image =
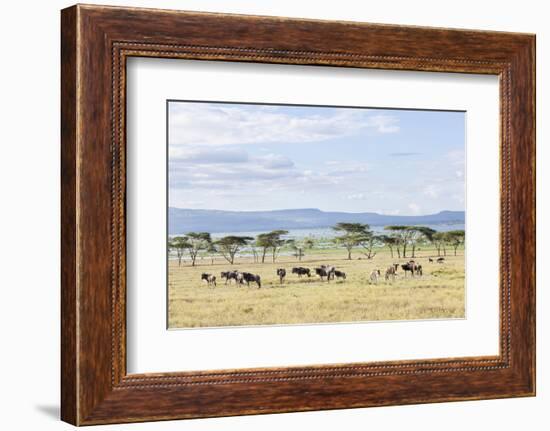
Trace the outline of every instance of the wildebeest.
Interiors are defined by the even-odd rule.
[[[370,282],[374,284],[377,284],[378,282],[379,276],[380,278],[381,273],[379,269],[374,269],[370,274]]]
[[[261,279],[259,275],[251,274],[253,273],[244,272],[239,274],[243,275],[242,276],[242,280],[249,286],[251,281],[257,283],[259,289],[260,287],[261,289]]]
[[[344,280],[346,279],[346,273],[342,271],[336,270],[334,270],[334,276],[338,279],[340,278]]]
[[[311,277],[311,272],[309,268],[300,267],[296,267],[292,268],[292,274],[297,274],[300,279],[303,276],[301,275],[306,275],[309,277]]]
[[[333,266],[326,265],[322,265],[319,267],[315,268],[315,273],[323,280],[324,277],[326,277],[328,282],[332,279],[334,278],[335,267]]]
[[[386,269],[385,276],[385,280],[387,281],[391,278],[392,281],[394,281],[397,273],[398,264],[392,264],[392,266],[391,266]]]
[[[433,262],[432,263],[435,261],[431,258],[432,257],[428,258],[429,262]]]
[[[314,269],[316,274],[323,280],[323,278],[329,276],[324,268],[317,267]]]
[[[437,259],[437,263],[444,263],[445,258],[444,257],[440,257]]]
[[[202,273],[201,276],[201,280],[206,281],[208,285],[211,285],[216,286],[216,276],[206,273]]]
[[[404,270],[405,274],[405,276],[407,272],[411,272],[411,276],[415,277],[414,276],[415,273],[420,276],[422,275],[422,265],[418,264],[413,260],[412,260],[407,263],[401,265],[402,269]]]
[[[415,276],[414,275],[415,264],[414,261],[411,261],[407,263],[401,265],[401,267],[405,273],[405,277],[407,273],[407,272],[411,272],[411,276]]]
[[[234,280],[237,284],[238,282],[238,272],[234,270],[232,271],[227,271],[221,272],[220,276],[221,276],[222,279],[225,279],[225,284],[226,284],[232,280]]]
[[[280,282],[280,284],[282,284],[286,275],[286,270],[284,268],[281,268],[277,269],[277,274],[279,278]]]

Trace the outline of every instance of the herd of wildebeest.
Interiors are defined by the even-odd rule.
[[[307,277],[311,277],[313,273],[320,277],[321,281],[341,280],[346,281],[346,273],[331,265],[322,265],[313,269],[302,267],[293,267],[291,273],[296,274],[298,278]],[[235,270],[230,271],[221,271],[220,278],[225,281],[225,285],[233,283],[238,287],[245,284],[248,286],[256,284],[258,288],[261,288],[261,276],[248,272],[243,272]],[[394,281],[398,273],[398,269],[400,266],[406,278],[408,272],[413,276],[422,276],[423,272],[422,265],[414,260],[411,260],[403,264],[394,263],[386,269],[384,276],[386,281]],[[217,278],[215,275],[208,273],[201,273],[201,280],[205,282],[210,286],[215,287]],[[382,273],[380,269],[373,269],[368,277],[371,284],[377,284],[380,278]],[[284,268],[277,268],[276,273],[281,285],[283,284],[288,271]],[[444,257],[439,257],[435,259],[429,258],[429,262],[436,262],[442,264],[446,261]]]

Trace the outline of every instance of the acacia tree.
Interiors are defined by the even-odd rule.
[[[385,230],[391,231],[397,239],[399,244],[398,243],[397,247],[402,246],[402,257],[406,257],[407,246],[414,232],[410,226],[400,225],[388,225],[390,226],[385,226]]]
[[[250,243],[249,246],[253,256],[254,263],[257,263],[259,260],[258,250],[258,246],[256,241]]]
[[[378,238],[381,243],[389,248],[391,255],[392,259],[394,256],[394,247],[396,248],[398,255],[398,257],[400,257],[400,253],[399,242],[398,238],[392,235],[379,235]]]
[[[415,251],[417,246],[420,241],[426,240],[431,241],[432,237],[436,232],[435,230],[427,227],[419,226],[410,226],[409,228],[412,233],[409,241],[411,245],[412,249],[412,258],[416,257],[415,256]]]
[[[212,242],[211,238],[210,233],[206,232],[189,232],[184,236],[185,242],[185,248],[188,252],[191,258],[192,266],[195,266],[195,262],[198,255],[200,251],[204,250],[208,250]]]
[[[373,251],[374,247],[381,244],[382,238],[383,237],[375,235],[371,232],[366,232],[363,238],[358,244],[366,251],[362,253],[370,260],[377,254]],[[393,253],[392,256],[393,258]]]
[[[237,236],[230,235],[221,238],[214,243],[218,250],[227,261],[233,265],[235,256],[240,249],[248,244],[254,238],[246,236]]]
[[[181,266],[182,260],[184,253],[188,246],[188,244],[185,237],[179,236],[174,237],[168,241],[168,250],[171,251],[171,250],[175,251],[178,261],[178,266]]]
[[[430,228],[422,226],[392,225],[386,227],[383,229],[393,232],[397,242],[396,247],[399,253],[399,246],[402,246],[402,256],[406,258],[407,246],[410,246],[412,250],[412,256],[414,259],[416,249],[420,241],[427,239],[430,240],[436,232],[436,231]]]
[[[289,233],[285,230],[277,230],[270,232],[271,239],[272,261],[274,263],[278,254],[280,250],[288,241],[280,237]]]
[[[294,251],[294,255],[300,262],[305,255],[304,251],[310,249],[314,248],[314,240],[311,238],[305,238],[299,241],[293,240],[289,240],[288,242]]]
[[[432,235],[432,243],[435,248],[437,251],[437,255],[441,257],[441,248],[443,245],[444,237],[444,233],[442,232],[437,232]]]
[[[277,255],[281,248],[287,241],[281,237],[289,232],[285,230],[275,230],[267,233],[259,234],[256,238],[255,244],[260,248],[262,253],[261,262],[264,263],[267,252],[271,249],[272,257],[272,261],[275,262]]]
[[[209,256],[211,261],[211,265],[214,265],[214,260],[216,255],[218,251],[215,244],[212,242],[210,242],[208,247],[206,251],[207,252]]]
[[[255,243],[255,246],[259,248],[261,255],[261,263],[265,263],[265,258],[270,246],[270,240],[268,236],[268,234],[264,233],[262,234],[257,235]]]
[[[348,251],[348,260],[352,260],[352,255],[351,255],[353,248],[365,241],[368,236],[373,234],[369,230],[369,225],[367,224],[342,222],[332,227],[332,229],[339,232],[343,232],[343,234],[334,238],[335,242],[343,246]]]
[[[456,257],[457,249],[458,247],[464,243],[465,239],[465,231],[463,230],[454,230],[446,232],[447,241],[454,249],[454,254]]]
[[[441,256],[441,251],[445,249],[445,245],[447,238],[446,232],[437,232],[432,235],[431,241],[432,243],[435,247],[439,256]]]

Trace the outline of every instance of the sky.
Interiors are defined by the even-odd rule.
[[[444,210],[465,210],[465,112],[323,107],[186,102],[170,101],[168,105],[168,158],[169,207],[246,211],[306,208],[317,208],[324,211],[369,212],[398,215],[432,214]]]

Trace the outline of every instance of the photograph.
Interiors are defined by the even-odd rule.
[[[465,144],[466,112],[454,111],[383,108],[167,100],[167,205],[168,329],[416,320],[465,318],[465,237]]]

